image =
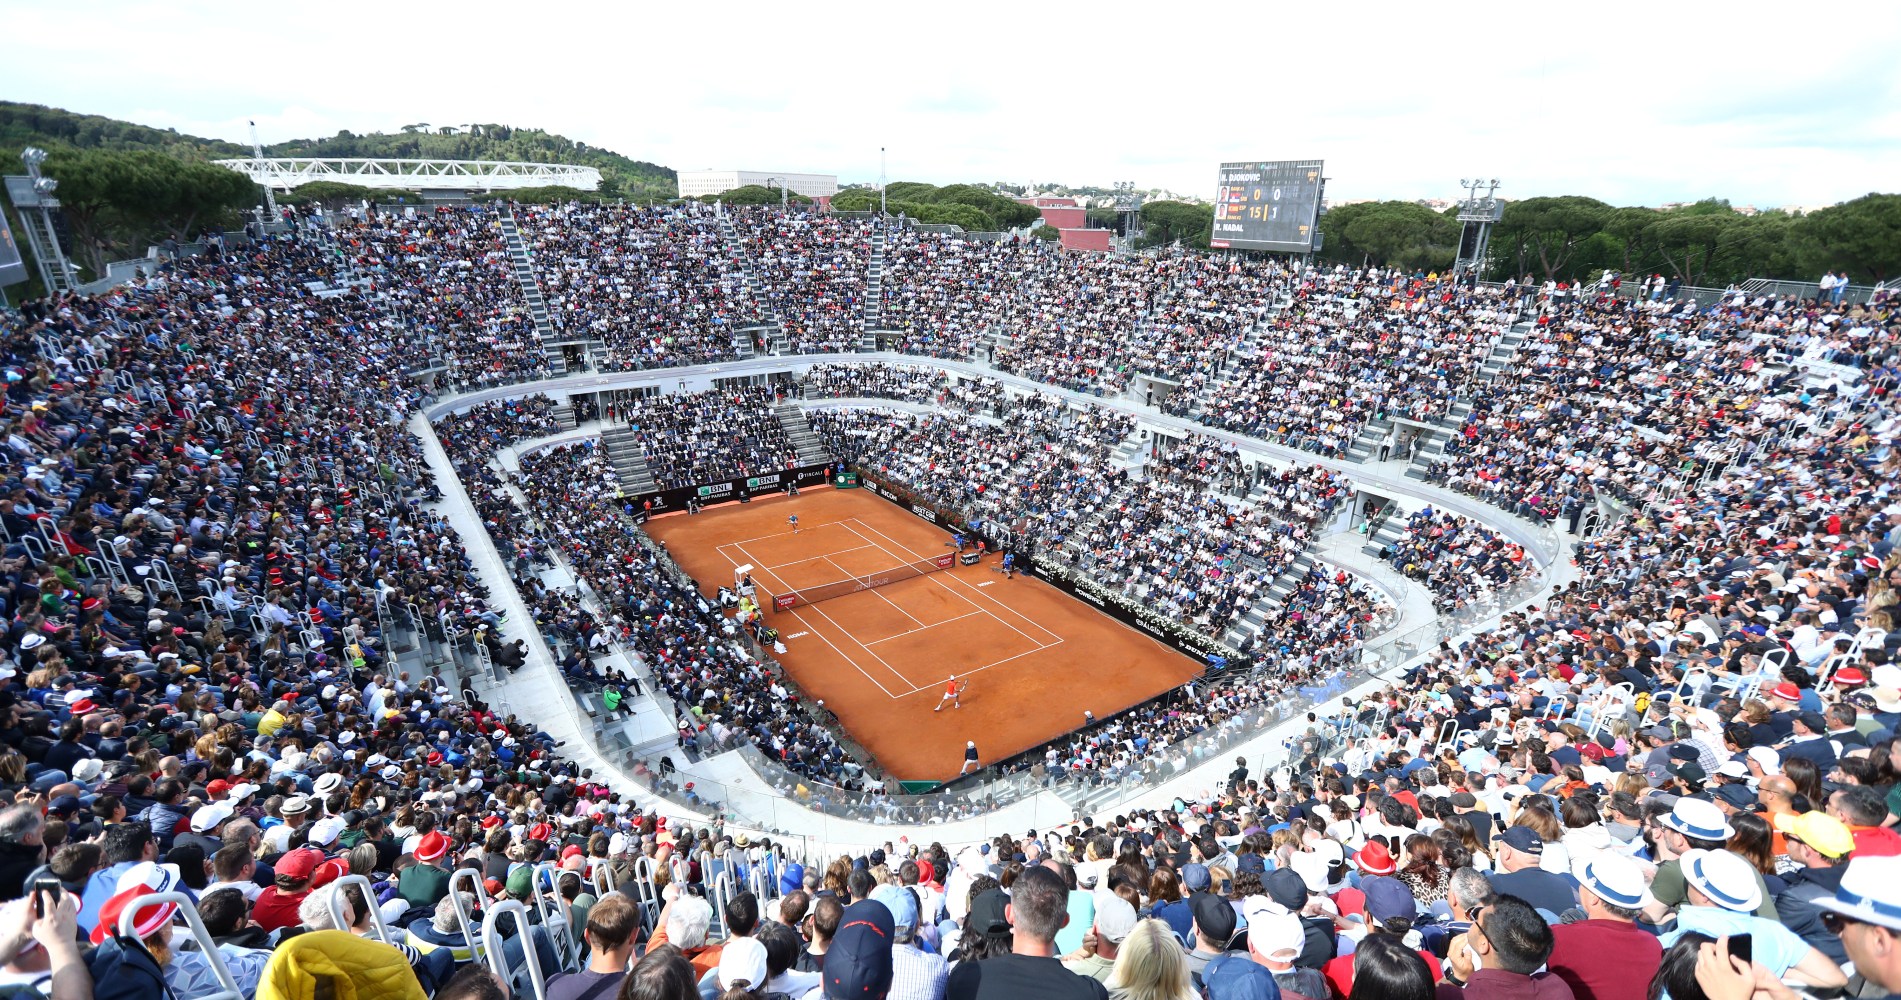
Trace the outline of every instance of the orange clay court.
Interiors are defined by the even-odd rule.
[[[751,564],[759,600],[789,651],[777,657],[810,698],[822,699],[848,732],[891,774],[905,780],[947,780],[959,774],[967,739],[975,741],[984,764],[1002,760],[1082,726],[1086,709],[1100,720],[1189,681],[1202,672],[1202,665],[1039,580],[1001,575],[998,556],[781,612],[771,610],[767,595],[868,575],[951,552],[949,534],[867,491],[825,488],[717,507],[697,515],[671,514],[655,518],[646,528],[711,595],[742,565]],[[967,683],[960,708],[932,712],[952,676]],[[786,519],[793,513],[800,519],[796,535]]]

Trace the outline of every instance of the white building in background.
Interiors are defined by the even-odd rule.
[[[753,185],[777,189],[782,185],[794,193],[815,199],[831,199],[838,191],[838,177],[834,175],[749,171],[742,170],[710,171],[678,171],[679,198],[692,198],[720,194],[733,189]]]

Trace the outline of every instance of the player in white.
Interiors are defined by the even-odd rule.
[[[938,705],[934,708],[934,712],[940,711],[944,706],[945,702],[951,702],[954,708],[961,708],[960,691],[956,677],[952,676],[948,681]]]

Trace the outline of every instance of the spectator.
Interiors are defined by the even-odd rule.
[[[1099,981],[1068,971],[1054,957],[1054,935],[1067,919],[1066,890],[1058,876],[1043,867],[1027,868],[1014,882],[1005,914],[1012,931],[1012,952],[974,962],[961,962],[951,972],[947,993],[951,1000],[987,1000],[1035,995],[1039,996],[1106,999],[1107,992]],[[828,988],[832,977],[828,967]]]
[[[1435,996],[1433,975],[1420,955],[1390,935],[1376,934],[1368,937],[1353,954],[1353,989],[1347,996],[1348,1000],[1426,1000]]]
[[[1464,955],[1452,956],[1445,981],[1452,989],[1439,991],[1440,997],[1535,997],[1544,1000],[1565,1000],[1573,995],[1565,980],[1551,973],[1538,971],[1546,962],[1554,946],[1551,926],[1525,901],[1510,895],[1500,895],[1492,904],[1475,915]]]
[[[1760,904],[1760,877],[1746,860],[1728,851],[1691,850],[1680,859],[1688,891],[1687,904],[1678,911],[1676,928],[1659,939],[1666,948],[1676,943],[1677,938],[1691,932],[1717,938],[1735,934],[1752,934],[1755,944],[1755,959],[1779,978],[1791,978],[1808,985],[1826,989],[1842,986],[1847,978],[1839,966],[1780,923],[1753,915]]]
[[[1112,974],[1104,982],[1111,996],[1123,1000],[1196,1000],[1199,994],[1191,984],[1187,965],[1177,936],[1165,922],[1151,918],[1137,922],[1122,943],[1115,957]]]
[[[626,978],[639,926],[638,907],[623,895],[611,894],[589,910],[585,933],[589,956],[586,968],[578,973],[557,975],[547,983],[547,1000],[613,1000],[619,993],[622,981]]]
[[[883,904],[863,900],[844,908],[822,972],[824,996],[829,1000],[864,1000],[887,995],[894,981],[893,935],[894,930],[889,911]]]
[[[1566,982],[1576,1000],[1606,1000],[1640,994],[1654,976],[1663,956],[1655,936],[1636,923],[1652,900],[1638,864],[1619,855],[1604,853],[1583,864],[1578,875],[1581,886],[1579,898],[1586,920],[1552,926],[1554,944],[1547,963],[1549,971]],[[1617,961],[1605,961],[1606,955],[1617,955]]]

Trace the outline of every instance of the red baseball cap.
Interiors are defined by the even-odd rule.
[[[208,783],[206,787],[207,794],[214,798],[226,795],[229,791],[231,786],[228,782],[222,779],[217,779]]]
[[[432,751],[427,756],[426,760],[429,766],[438,766],[443,762],[444,758],[440,752]]]
[[[316,868],[324,862],[324,854],[314,849],[306,847],[292,851],[282,856],[274,867],[275,874],[284,875],[297,880],[307,880],[311,878]]]
[[[328,884],[345,875],[350,874],[349,864],[345,858],[339,857],[326,860],[316,868],[311,879],[311,886],[313,890]]]
[[[1787,701],[1795,702],[1800,700],[1801,696],[1800,689],[1793,683],[1786,680],[1774,686],[1769,692],[1770,696]]]
[[[537,823],[528,830],[528,839],[539,841],[546,843],[551,839],[552,829],[548,823]]]
[[[1833,683],[1839,686],[1848,687],[1858,686],[1867,683],[1867,677],[1863,671],[1854,667],[1844,667],[1836,672],[1833,677]]]

